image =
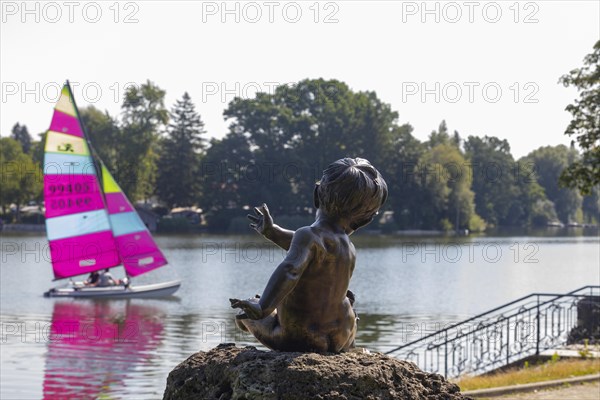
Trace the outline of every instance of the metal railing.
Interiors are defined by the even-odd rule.
[[[580,299],[600,296],[600,286],[586,286],[565,294],[543,293],[534,293],[505,304],[386,352],[396,358],[412,361],[425,371],[438,373],[450,378],[456,377],[466,373],[477,374],[484,373],[549,349],[566,344],[569,333],[577,324],[577,305]]]

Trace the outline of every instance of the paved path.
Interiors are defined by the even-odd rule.
[[[555,388],[542,391],[509,395],[494,398],[492,399],[505,400],[584,400],[600,400],[600,382],[589,382],[591,383],[580,384],[564,387]]]

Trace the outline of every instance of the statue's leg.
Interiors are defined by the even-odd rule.
[[[296,336],[293,338],[284,334],[283,330],[278,320],[277,311],[275,311],[270,315],[264,319],[258,320],[244,319],[236,320],[236,323],[244,326],[243,330],[249,332],[261,343],[272,350],[283,351],[324,352],[329,351],[329,342],[326,335]]]
[[[280,350],[280,345],[282,337],[282,331],[277,317],[277,313],[275,310],[273,313],[265,318],[259,320],[243,319],[236,319],[236,325],[241,329],[252,334],[258,340],[267,347],[274,350]]]
[[[248,330],[243,322],[245,320],[241,319],[238,319],[236,316],[235,322],[236,326],[240,329],[245,332],[248,332]],[[240,314],[242,314],[241,312]]]
[[[352,335],[344,346],[342,351],[349,351],[355,348],[355,335]]]
[[[356,316],[353,327],[347,341],[346,342],[342,347],[341,351],[348,351],[353,348],[355,347],[355,338],[357,331],[357,323],[358,319]]]
[[[348,351],[355,348],[355,338],[357,331],[359,318],[358,315],[353,307],[355,301],[355,297],[354,293],[348,290],[346,295],[349,303],[348,318],[349,327],[350,333],[347,340],[342,347],[340,351]]]
[[[268,316],[259,320],[254,320],[247,318],[242,319],[238,318],[244,312],[240,312],[235,320],[236,326],[243,331],[251,333],[258,340],[264,345],[275,350],[280,350],[280,346],[277,345],[281,342],[282,331],[277,316],[277,310],[275,310]],[[261,296],[257,295],[253,298],[248,299],[248,301],[258,303]]]

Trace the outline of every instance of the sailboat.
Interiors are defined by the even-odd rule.
[[[136,211],[107,168],[94,152],[85,131],[68,80],[56,105],[51,124],[45,138],[44,171],[44,189],[46,229],[55,281],[123,265],[127,275],[123,283],[110,286],[89,286],[71,279],[67,286],[51,289],[43,294],[47,297],[107,297],[112,298],[135,297],[159,297],[171,295],[180,288],[180,281],[176,280],[160,283],[134,286],[129,279],[167,265],[167,261]]]

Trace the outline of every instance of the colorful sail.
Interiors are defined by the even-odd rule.
[[[168,264],[166,259],[154,241],[150,233],[140,217],[106,167],[102,164],[101,171],[103,188],[112,230],[116,240],[117,246],[124,268],[129,276],[136,276]]]
[[[51,124],[46,136],[44,163],[44,188],[46,228],[54,274],[57,279],[65,278],[119,265],[120,260],[115,243],[94,163],[78,115],[70,87],[67,83],[62,89],[61,96],[56,105]]]

